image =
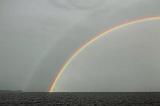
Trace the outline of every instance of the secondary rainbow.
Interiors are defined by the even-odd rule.
[[[102,33],[99,34],[84,44],[74,52],[71,56],[64,64],[60,70],[58,74],[54,80],[52,82],[50,87],[49,88],[49,92],[54,92],[54,90],[58,81],[62,75],[64,71],[75,57],[80,53],[86,48],[100,38],[102,38],[102,37],[107,35],[109,33],[118,29],[129,26],[130,25],[131,25],[143,22],[155,20],[160,20],[160,16],[155,16],[153,17],[154,16],[150,17],[142,18],[126,22],[123,23],[119,25],[113,27],[107,30]]]

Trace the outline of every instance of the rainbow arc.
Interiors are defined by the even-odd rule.
[[[86,48],[90,45],[95,42],[99,39],[103,37],[108,35],[109,33],[122,28],[127,27],[131,25],[133,25],[139,23],[145,22],[147,21],[160,20],[160,16],[153,16],[155,17],[151,17],[143,18],[139,19],[130,21],[124,23],[113,27],[105,31],[104,32],[97,35],[93,38],[89,40],[89,41],[84,44],[74,52],[71,56],[64,64],[60,70],[58,74],[54,80],[52,82],[50,87],[49,88],[49,92],[54,92],[54,90],[58,81],[62,75],[65,70],[72,61],[73,60]]]

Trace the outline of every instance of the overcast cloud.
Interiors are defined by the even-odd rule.
[[[98,33],[113,26],[126,21],[136,19],[142,17],[155,16],[160,15],[160,0],[120,0],[122,1],[116,0],[0,0],[0,47],[1,51],[0,56],[0,89],[14,90],[37,91],[47,91],[52,79],[54,78],[63,64],[74,51],[81,45],[88,40],[93,37]],[[122,35],[124,33],[122,30]]]

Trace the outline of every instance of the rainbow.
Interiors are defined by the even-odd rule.
[[[93,38],[84,44],[73,53],[70,57],[64,64],[60,70],[58,74],[54,80],[52,82],[50,87],[49,88],[49,92],[54,92],[54,90],[58,81],[62,75],[64,71],[75,57],[79,54],[86,48],[93,43],[102,37],[107,35],[109,33],[113,31],[117,30],[121,28],[126,27],[130,25],[131,25],[143,22],[155,20],[160,20],[160,16],[151,16],[153,17],[148,17],[134,20],[125,22],[119,25],[117,25],[99,34],[98,34]]]

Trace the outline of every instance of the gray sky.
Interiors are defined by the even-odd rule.
[[[62,65],[75,50],[82,44],[86,41],[95,36],[95,34],[105,30],[110,27],[118,24],[128,20],[136,19],[142,17],[160,15],[160,0],[129,0],[87,0],[0,0],[0,47],[1,51],[0,56],[0,89],[18,90],[33,91],[47,91],[52,79],[56,74]],[[94,47],[95,49],[98,47]]]

